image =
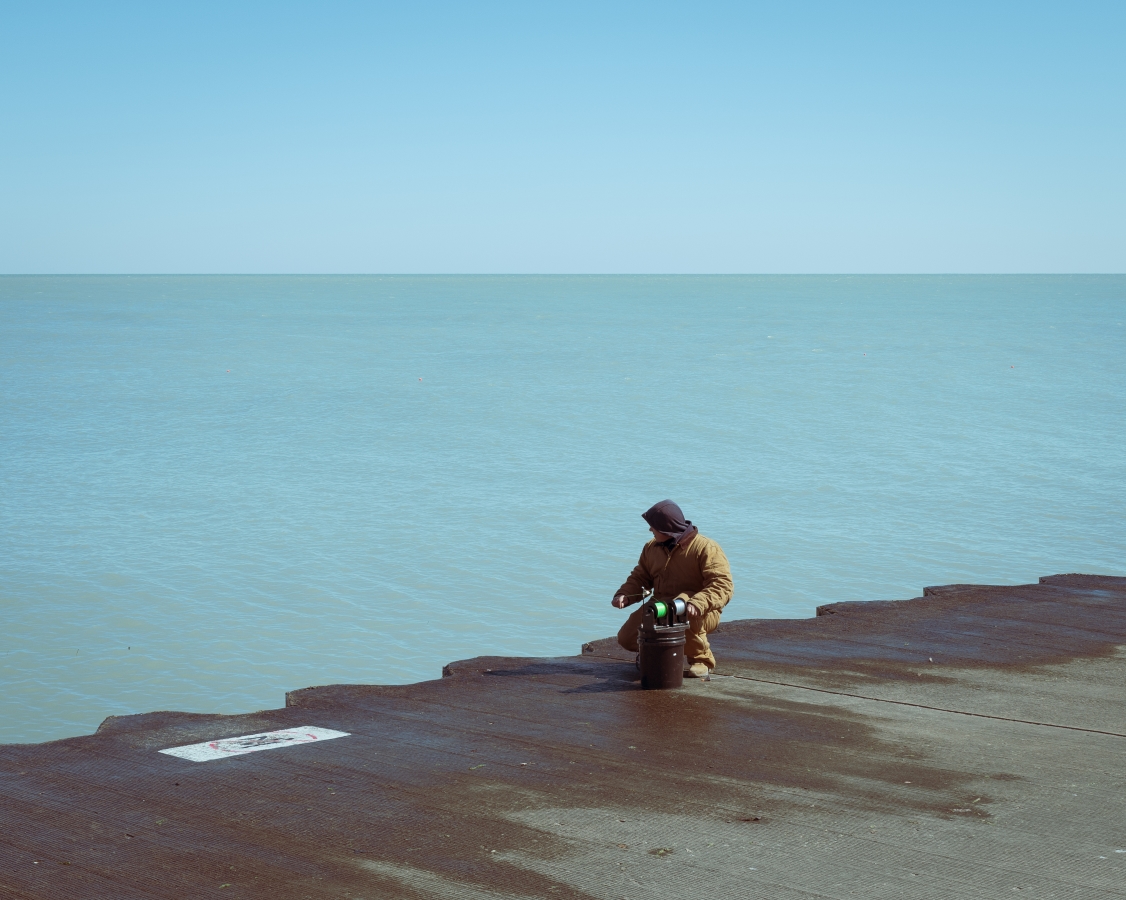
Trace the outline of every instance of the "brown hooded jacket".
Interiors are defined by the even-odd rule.
[[[704,613],[722,610],[733,596],[733,584],[728,561],[723,551],[716,542],[700,534],[692,523],[684,519],[680,508],[671,501],[662,501],[642,515],[648,523],[663,533],[674,535],[674,539],[661,543],[651,540],[644,546],[638,563],[627,580],[614,595],[625,595],[628,604],[638,602],[643,592],[651,589],[658,600],[682,599],[690,601]]]

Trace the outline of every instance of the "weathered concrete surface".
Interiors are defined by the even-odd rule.
[[[713,641],[724,677],[665,693],[638,691],[632,668],[607,640],[588,644],[582,657],[547,660],[483,658],[450,665],[448,679],[407,686],[335,686],[292,692],[284,709],[230,717],[159,713],[108,720],[93,737],[0,748],[0,897],[23,898],[491,898],[1126,897],[1126,579],[1057,575],[1033,586],[936,588],[912,602],[825,606],[816,620],[725,623]],[[351,732],[347,738],[198,764],[159,754],[161,748],[303,724]]]

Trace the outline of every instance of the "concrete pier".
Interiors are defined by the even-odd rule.
[[[641,692],[632,663],[609,639],[588,644],[579,657],[552,659],[481,658],[450,664],[440,680],[405,686],[340,685],[292,691],[284,708],[231,717],[162,712],[108,719],[94,735],[44,744],[0,746],[0,898],[458,898],[771,898],[1126,898],[1126,578],[1062,574],[1022,586],[944,586],[909,601],[824,605],[813,619],[726,622],[713,638],[720,674],[672,692]],[[223,757],[243,745],[222,740],[282,730],[301,738],[255,738],[264,749]],[[200,742],[222,757],[200,762],[160,752]]]

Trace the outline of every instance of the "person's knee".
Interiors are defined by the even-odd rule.
[[[628,617],[626,621],[622,624],[617,636],[617,640],[620,646],[631,652],[638,652],[639,646],[638,633],[641,623],[641,610],[637,610]]]
[[[716,629],[720,621],[721,611],[717,610],[712,610],[700,618],[702,629],[705,633],[711,633]]]
[[[720,619],[720,615],[719,611],[710,611],[701,616],[695,617],[690,620],[690,633],[698,635],[705,635],[711,633],[718,625]]]
[[[617,640],[620,646],[631,652],[638,652],[638,639],[637,626],[628,621],[620,630],[617,636]]]

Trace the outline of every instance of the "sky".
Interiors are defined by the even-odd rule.
[[[0,273],[767,273],[1126,272],[1126,4],[1119,2],[767,3],[284,3],[13,3],[0,1]]]

